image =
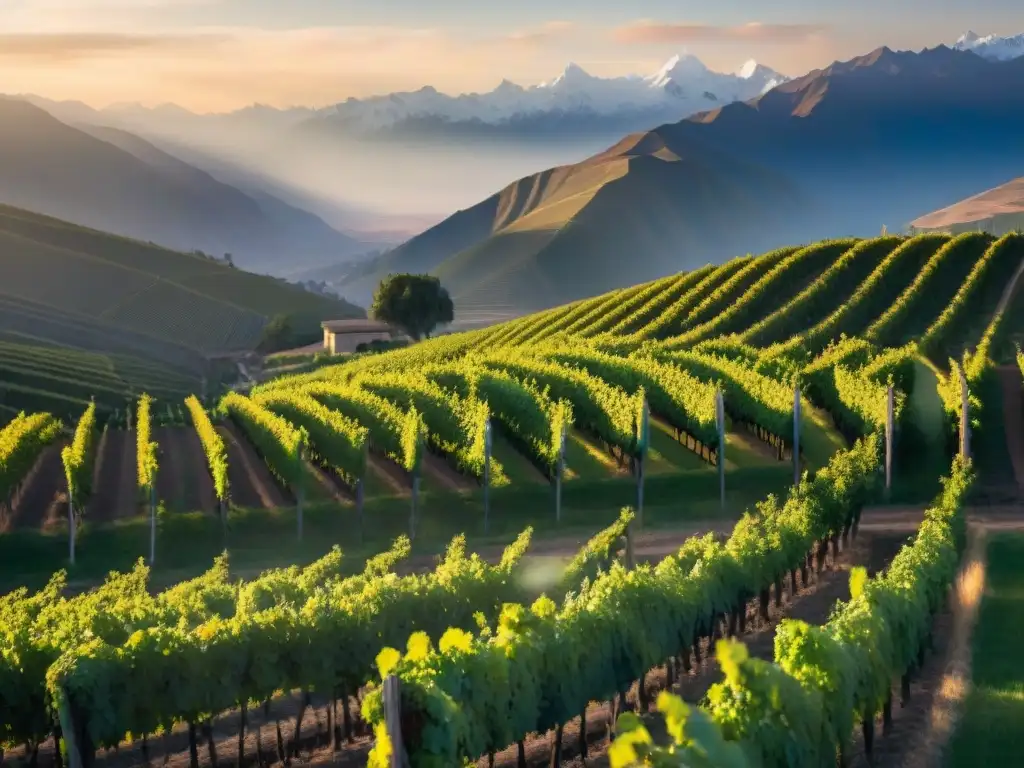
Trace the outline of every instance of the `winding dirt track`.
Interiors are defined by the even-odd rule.
[[[411,492],[411,482],[407,473],[391,460],[377,455],[371,452],[368,461],[370,471],[386,485],[397,496],[408,497]]]
[[[464,476],[454,469],[442,458],[428,451],[424,451],[422,462],[424,476],[427,481],[447,491],[457,491],[470,490],[479,487],[473,480]]]
[[[182,472],[181,459],[175,439],[176,427],[157,427],[153,433],[153,439],[158,443],[158,467],[156,479],[157,499],[163,502],[169,511],[180,512],[188,510],[185,478]]]
[[[61,517],[67,515],[67,498],[61,452],[67,441],[61,441],[46,448],[26,477],[20,492],[15,499],[9,515],[0,513],[0,532],[5,530],[26,529],[39,530],[53,527]]]
[[[182,427],[176,433],[177,449],[182,459],[185,475],[191,488],[192,505],[187,509],[215,513],[217,509],[217,499],[214,485],[200,439],[194,428],[190,427]]]
[[[87,512],[87,519],[93,522],[106,522],[131,517],[138,514],[135,433],[113,429],[104,431],[100,441],[95,469],[93,498]]]
[[[162,427],[154,430],[154,437],[160,448],[159,465],[157,476],[157,495],[171,512],[203,511],[210,512],[215,509],[215,495],[201,444],[194,430],[190,427]]]
[[[308,469],[325,493],[331,496],[333,500],[341,504],[349,505],[355,500],[355,494],[334,471],[322,467],[313,462],[307,462]]]
[[[270,509],[290,506],[295,503],[288,498],[248,440],[228,421],[216,428],[224,439],[228,457],[228,472],[232,503],[241,507]]]

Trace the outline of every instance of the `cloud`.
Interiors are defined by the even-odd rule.
[[[615,41],[626,44],[683,44],[699,42],[751,41],[764,43],[779,42],[798,42],[814,37],[826,31],[827,26],[816,24],[771,24],[752,22],[737,26],[722,26],[702,24],[668,23],[644,19],[614,29],[612,35]]]
[[[201,49],[227,40],[223,36],[203,34],[193,35],[150,35],[119,33],[85,33],[0,33],[0,59],[28,59],[47,62],[65,62],[86,58],[105,57],[115,54],[127,54],[146,51],[184,52],[188,49]]]
[[[552,20],[538,27],[522,30],[514,31],[504,36],[503,40],[515,44],[534,46],[550,43],[572,35],[578,28],[574,22],[557,20]]]
[[[502,76],[538,83],[563,67],[563,53],[540,44],[523,42],[526,33],[569,34],[569,25],[553,23],[527,31],[519,38],[505,34],[473,35],[447,29],[374,26],[313,27],[298,29],[268,29],[253,27],[196,27],[178,35],[115,31],[0,34],[0,78],[8,91],[36,93],[57,99],[74,99],[98,106],[120,101],[175,102],[192,109],[220,111],[252,103],[325,105],[346,99],[420,88],[429,84],[449,93],[490,90]]]

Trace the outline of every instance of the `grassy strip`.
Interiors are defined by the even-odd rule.
[[[225,547],[230,549],[233,567],[264,568],[311,562],[338,543],[356,561],[358,552],[372,554],[408,530],[409,499],[383,498],[366,500],[364,537],[360,543],[355,508],[334,503],[310,503],[305,509],[303,542],[294,540],[294,509],[266,510],[233,509],[229,514],[226,541],[216,515],[159,512],[155,574],[174,572],[178,580],[202,573]],[[568,482],[563,488],[562,525],[556,526],[553,489],[545,484],[491,490],[490,535],[484,538],[482,493],[425,492],[421,494],[414,551],[421,553],[440,552],[453,536],[464,532],[475,547],[489,542],[508,543],[529,524],[535,527],[535,536],[589,534],[614,522],[623,507],[636,503],[636,484],[632,478]],[[737,517],[743,509],[770,493],[783,494],[793,478],[789,464],[748,468],[727,473],[726,511],[719,503],[717,473],[701,471],[649,476],[645,482],[645,528],[666,528],[699,520]],[[68,570],[70,581],[100,581],[111,569],[130,569],[138,557],[148,554],[148,520],[140,517],[100,526],[86,523],[79,529],[76,565]],[[0,594],[20,585],[40,588],[56,569],[67,567],[67,532],[62,526],[46,532],[19,530],[0,536]]]
[[[1024,657],[1020,652],[1020,639],[1024,632],[1024,549],[1024,534],[995,535],[990,541],[988,550],[987,585],[972,643],[972,667],[973,685],[964,705],[962,717],[951,743],[946,763],[953,768],[1020,764],[1020,731],[1024,718]]]

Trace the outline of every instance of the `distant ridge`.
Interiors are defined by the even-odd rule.
[[[183,250],[199,249],[218,256],[231,252],[239,266],[281,274],[335,261],[341,256],[368,250],[366,246],[332,229],[318,218],[266,194],[256,199],[169,155],[137,136],[116,129],[91,126],[81,129],[66,124],[28,102],[0,97],[0,202],[30,209],[78,223]]]
[[[754,250],[842,234],[863,236],[877,233],[883,223],[897,231],[922,210],[940,207],[981,189],[1006,181],[1006,168],[1024,162],[1024,103],[1015,96],[1024,91],[1024,58],[993,62],[971,53],[940,46],[917,53],[882,48],[791,80],[750,101],[731,104],[630,136],[582,163],[552,169],[524,178],[477,205],[456,214],[341,283],[353,300],[365,294],[379,273],[409,268],[434,270],[469,305],[486,300],[519,309],[537,309]]]

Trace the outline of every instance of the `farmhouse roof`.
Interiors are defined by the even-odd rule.
[[[361,318],[359,319],[350,319],[327,321],[322,322],[322,328],[334,334],[357,333],[384,332],[389,333],[393,331],[392,327],[386,323],[370,319]]]

